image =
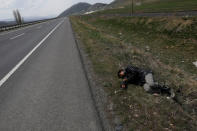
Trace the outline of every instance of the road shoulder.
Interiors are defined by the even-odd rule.
[[[73,35],[76,42],[75,42],[78,49],[79,53],[83,66],[84,71],[88,82],[89,84],[90,90],[95,106],[100,120],[104,129],[104,130],[108,131],[112,131],[113,129],[113,122],[110,122],[109,118],[111,114],[107,113],[108,108],[107,106],[109,103],[106,92],[103,89],[99,83],[97,78],[93,70],[91,61],[89,60],[88,55],[89,54],[85,53],[84,48],[85,48],[82,43],[78,37],[77,33],[73,30],[72,24],[71,24]]]

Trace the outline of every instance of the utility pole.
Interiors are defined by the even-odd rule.
[[[133,0],[132,1],[132,14],[134,14],[134,4]]]
[[[134,10],[134,4],[133,0],[131,0],[131,10],[130,15],[133,16]]]

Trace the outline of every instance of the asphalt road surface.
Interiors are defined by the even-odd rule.
[[[8,32],[0,33],[0,91],[0,131],[98,131],[102,130],[100,122],[93,103],[86,78],[82,66],[72,31],[68,18],[50,21],[21,29]]]

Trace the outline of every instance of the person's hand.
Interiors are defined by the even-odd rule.
[[[127,78],[124,78],[123,80],[124,82],[127,81]]]
[[[158,93],[154,93],[153,96],[159,96],[159,94]]]
[[[123,84],[122,83],[121,88],[125,89],[127,87]]]

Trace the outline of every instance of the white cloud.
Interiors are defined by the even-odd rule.
[[[56,16],[58,15],[66,9],[75,4],[79,2],[82,2],[81,0],[0,0],[0,20],[13,18],[12,13],[13,10],[15,9],[19,9],[23,17],[41,17]],[[114,0],[83,0],[83,2],[86,2],[93,4],[94,3],[99,2],[108,3]]]
[[[0,0],[0,10],[1,8],[5,8],[5,9],[10,7],[11,5],[12,7],[12,3],[13,4],[15,0]]]

